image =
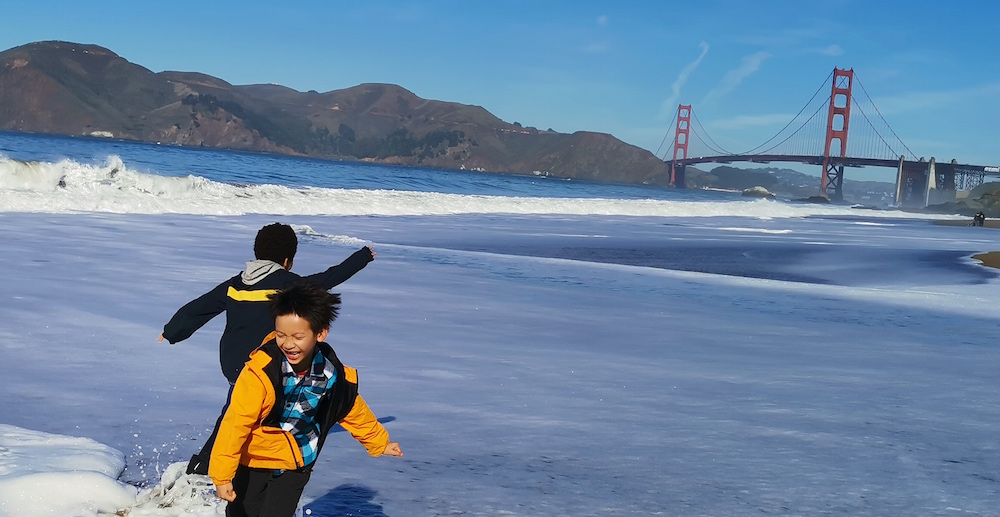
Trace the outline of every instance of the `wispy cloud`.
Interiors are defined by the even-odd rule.
[[[839,56],[844,54],[844,51],[839,45],[833,44],[824,48],[818,49],[818,53],[825,56],[834,57]]]
[[[586,53],[593,54],[602,54],[611,50],[612,45],[607,39],[602,41],[595,41],[584,46],[583,46],[581,50]],[[601,15],[596,18],[596,24],[602,28],[597,30],[602,34],[606,34],[605,28],[608,24],[608,15]]]
[[[961,101],[972,101],[986,97],[1000,97],[1000,81],[979,86],[947,91],[934,91],[910,92],[895,96],[878,98],[872,100],[883,115],[903,113],[918,110],[946,106]]]
[[[708,52],[710,47],[706,42],[702,41],[699,45],[701,51],[698,57],[693,61],[689,63],[682,69],[677,78],[671,85],[671,93],[669,97],[663,101],[661,111],[661,116],[666,117],[672,117],[677,107],[678,100],[680,99],[680,93],[682,88],[690,76],[698,67]]]
[[[744,57],[741,62],[740,66],[728,72],[719,85],[708,92],[702,102],[702,104],[707,104],[711,101],[717,98],[725,95],[733,91],[741,84],[743,80],[757,72],[765,60],[771,56],[770,53],[761,51]]]
[[[781,52],[783,55],[798,56],[809,56],[818,55],[826,57],[838,57],[844,55],[845,51],[842,47],[836,44],[831,44],[827,46],[800,47],[794,50]]]
[[[748,127],[770,126],[771,125],[785,124],[795,118],[795,114],[767,114],[766,115],[740,116],[719,120],[712,121],[709,125],[714,129],[740,129]]]

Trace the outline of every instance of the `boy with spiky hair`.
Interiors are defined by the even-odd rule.
[[[255,260],[247,262],[245,271],[223,282],[210,291],[181,307],[165,326],[159,340],[166,339],[172,344],[185,340],[218,314],[226,312],[226,325],[220,340],[220,361],[223,373],[232,386],[249,355],[274,328],[267,306],[267,296],[303,278],[291,271],[298,243],[294,230],[287,224],[274,223],[262,227],[257,233],[254,244]],[[304,278],[320,285],[328,290],[350,278],[374,259],[375,252],[366,246],[355,252],[340,264]],[[190,474],[207,474],[210,454],[222,416],[220,414],[213,431],[200,451],[191,457],[186,472]]]
[[[363,445],[371,456],[403,456],[398,443],[390,442],[387,432],[358,393],[356,370],[343,365],[325,340],[339,307],[340,297],[304,280],[270,296],[269,308],[275,324],[274,336],[253,352],[237,380],[212,451],[209,472],[219,497],[229,502],[225,514],[230,517],[292,516],[331,426],[338,423]]]

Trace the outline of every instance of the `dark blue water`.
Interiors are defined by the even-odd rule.
[[[736,194],[696,190],[681,190],[656,186],[610,184],[509,174],[502,174],[369,164],[355,162],[325,160],[270,154],[152,144],[86,137],[72,137],[6,132],[0,132],[0,155],[22,161],[56,162],[66,159],[89,165],[103,165],[110,156],[118,156],[129,170],[166,176],[200,176],[214,181],[233,184],[273,184],[291,187],[310,187],[360,189],[380,189],[472,195],[572,198],[641,199],[678,200],[708,200],[739,199]]]

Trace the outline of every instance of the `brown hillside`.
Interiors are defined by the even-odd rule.
[[[237,86],[203,73],[174,71],[152,72],[98,46],[61,42],[39,42],[0,52],[0,129],[74,135],[99,133],[120,138],[199,146],[253,150],[409,165],[548,175],[599,181],[665,183],[668,175],[666,165],[647,151],[621,142],[611,135],[583,132],[568,135],[506,123],[479,106],[424,99],[395,84],[367,84],[326,92],[301,92],[276,84]]]

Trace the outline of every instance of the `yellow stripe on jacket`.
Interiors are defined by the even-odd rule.
[[[209,462],[209,475],[217,486],[231,482],[239,464],[257,468],[292,470],[304,466],[301,452],[292,434],[275,427],[262,426],[261,422],[271,411],[276,401],[275,389],[263,369],[273,360],[266,352],[258,349],[252,353],[246,366],[241,372],[233,389],[230,405],[223,418]],[[382,455],[389,441],[388,434],[359,394],[349,414],[339,424],[364,446],[371,456]],[[356,370],[345,366],[345,380],[357,384]]]
[[[227,296],[235,301],[246,302],[264,302],[269,300],[269,296],[278,292],[278,289],[246,290],[238,290],[231,286],[227,289]]]

